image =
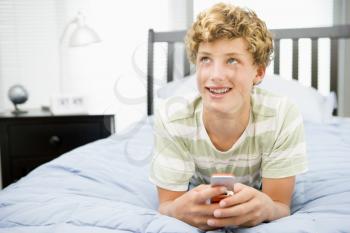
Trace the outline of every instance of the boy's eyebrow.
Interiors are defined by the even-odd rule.
[[[240,56],[245,55],[241,53],[231,52],[230,53],[226,53],[223,55],[228,56],[238,56],[236,55]],[[209,52],[203,51],[199,51],[198,54],[207,55],[213,55]]]
[[[208,55],[212,55],[210,53],[203,51],[198,51],[198,54]]]
[[[241,56],[245,54],[239,53],[231,52],[233,53],[225,53],[225,55],[229,56],[233,56],[237,55]]]

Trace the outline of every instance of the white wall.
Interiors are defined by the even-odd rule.
[[[146,66],[148,29],[152,28],[156,31],[178,30],[187,28],[192,19],[192,0],[161,0],[143,1],[133,0],[124,2],[107,0],[70,0],[67,4],[67,15],[73,16],[80,8],[88,17],[89,23],[96,29],[104,42],[88,47],[73,49],[68,49],[69,69],[70,80],[69,85],[72,90],[88,94],[89,108],[89,113],[116,113],[117,132],[127,131],[129,125],[144,118],[146,114]],[[165,47],[161,45],[155,47],[156,64],[154,68],[155,75],[159,78],[165,77]]]
[[[306,27],[327,26],[331,26],[333,21],[333,0],[300,0],[286,1],[266,0],[262,1],[258,0],[194,0],[194,16],[204,9],[209,7],[218,2],[228,2],[243,7],[247,7],[254,10],[260,18],[262,18],[270,29],[277,28],[287,28]]]
[[[169,1],[156,0],[148,1],[140,1],[134,0],[121,2],[108,0],[92,0],[88,1],[84,0],[70,0],[68,5],[69,14],[74,14],[77,10],[82,9],[88,17],[89,22],[96,30],[102,39],[102,43],[87,47],[73,49],[69,49],[68,54],[70,61],[70,68],[69,73],[71,78],[70,87],[78,92],[87,93],[90,113],[116,113],[117,129],[119,132],[131,123],[144,117],[146,113],[146,90],[145,86],[146,76],[147,38],[149,28],[156,30],[166,30],[169,26],[168,7]],[[122,96],[130,98],[130,101],[117,97]]]
[[[5,105],[4,101],[5,103],[5,96],[1,96],[3,95],[2,93],[6,94],[5,93],[3,85],[3,82],[0,76],[0,95],[1,93],[0,100],[0,113],[1,113],[6,110],[5,109],[4,107]]]
[[[86,10],[95,27],[99,32],[102,38],[103,42],[90,50],[71,50],[71,75],[81,79],[79,89],[81,91],[85,90],[89,94],[90,100],[90,112],[94,112],[99,113],[103,112],[116,114],[117,124],[117,132],[123,129],[127,129],[129,125],[136,121],[143,119],[146,115],[146,71],[147,41],[148,29],[152,28],[156,31],[162,31],[183,29],[187,28],[188,23],[188,14],[192,14],[192,7],[190,13],[187,9],[188,4],[192,1],[182,0],[163,0],[141,1],[136,0],[128,1],[124,1],[121,5],[120,1],[102,0],[90,0],[90,4]],[[160,78],[165,76],[165,46],[156,46],[154,55],[158,58],[163,58],[164,63],[154,65],[155,72]],[[86,6],[86,0],[74,1],[79,2]],[[129,98],[127,99],[120,98],[121,96]]]

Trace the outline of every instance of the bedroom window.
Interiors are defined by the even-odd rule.
[[[0,3],[0,98],[0,107],[13,108],[7,100],[7,90],[11,85],[19,83],[25,86],[29,92],[29,101],[31,105],[42,106],[42,95],[49,96],[55,86],[58,88],[58,65],[57,61],[58,53],[58,19],[62,16],[63,10],[61,1],[49,0],[1,0]]]

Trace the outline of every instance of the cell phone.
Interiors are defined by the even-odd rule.
[[[211,197],[210,203],[216,203],[220,202],[223,199],[234,194],[234,188],[235,178],[233,175],[229,174],[215,174],[211,176],[210,181],[211,186],[224,186],[226,187],[228,191],[224,194],[216,196],[212,198]]]

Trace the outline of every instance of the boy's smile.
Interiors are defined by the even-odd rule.
[[[210,86],[212,87],[206,87],[206,88],[210,93],[212,98],[221,98],[230,91],[233,89],[228,87]]]

